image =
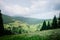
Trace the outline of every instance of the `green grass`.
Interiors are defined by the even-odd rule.
[[[60,40],[60,29],[54,29],[52,30],[40,31],[32,33],[27,33],[14,35],[7,35],[0,37],[0,40]]]

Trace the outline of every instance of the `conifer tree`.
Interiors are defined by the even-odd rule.
[[[48,21],[47,29],[48,29],[52,28],[50,26],[50,22]]]
[[[57,20],[56,15],[55,15],[52,22],[52,27],[53,29],[57,28]]]
[[[59,13],[58,24],[58,28],[60,28],[60,15]]]
[[[0,11],[0,36],[2,36],[4,31],[3,22],[1,10]]]
[[[46,22],[45,20],[44,20],[41,30],[46,30],[47,29]]]

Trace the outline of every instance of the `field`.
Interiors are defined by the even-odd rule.
[[[51,30],[39,31],[38,32],[26,33],[13,35],[8,35],[0,37],[0,40],[60,40],[60,29],[53,29]]]

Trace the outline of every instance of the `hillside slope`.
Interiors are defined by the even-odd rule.
[[[9,35],[0,37],[1,40],[60,40],[60,29],[55,29],[51,30],[41,31],[40,32],[28,33],[15,35]],[[8,37],[8,38],[7,39],[7,37]]]
[[[12,17],[2,14],[3,23],[6,24],[10,23],[15,21]]]
[[[49,21],[51,21],[51,19],[40,19],[32,18],[20,17],[22,16],[18,17],[15,17],[2,14],[3,22],[5,24],[13,22],[17,20],[23,22],[23,23],[32,24],[38,24],[43,23],[44,20]]]
[[[21,17],[13,17],[14,19],[19,20],[28,24],[36,24],[43,23],[44,20],[49,21],[51,21],[51,19],[42,19],[30,18],[23,17],[19,16]]]

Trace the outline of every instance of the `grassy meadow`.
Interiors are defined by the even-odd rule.
[[[12,35],[8,35],[0,37],[0,40],[60,40],[60,29],[52,29],[54,30],[49,30],[43,31],[39,32],[41,31],[29,33],[20,34]]]

